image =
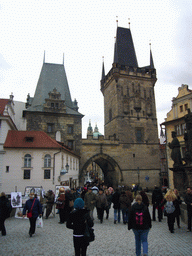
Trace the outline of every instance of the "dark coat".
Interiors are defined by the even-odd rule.
[[[105,209],[108,205],[107,199],[105,194],[98,194],[98,196],[96,198],[96,206],[97,208],[101,208]]]
[[[161,189],[160,189],[156,187],[153,192],[152,195],[152,204],[160,204],[161,203],[163,199],[163,195]]]
[[[185,199],[184,200],[187,205],[187,210],[188,212],[192,212],[192,204],[191,206],[192,200],[192,194],[188,194],[188,192],[185,196]]]
[[[4,197],[6,196],[1,196],[0,199],[0,219],[4,219],[4,220],[9,217],[10,217],[10,211],[7,206],[9,204],[10,209],[12,208],[8,199],[9,198]]]
[[[131,209],[131,202],[127,196],[126,194],[121,194],[119,199],[120,205],[120,209],[127,209],[125,208],[130,209]]]
[[[137,202],[132,205],[130,215],[128,222],[128,230],[133,229],[137,229],[141,230],[150,229],[152,226],[151,221],[151,217],[147,206],[143,204],[144,203],[138,204]],[[137,211],[140,212],[142,211],[143,213],[143,225],[137,225],[136,222],[135,214]]]
[[[80,210],[74,209],[69,215],[69,217],[66,224],[66,227],[70,229],[73,229],[73,234],[76,235],[83,235],[85,230],[85,220],[86,218],[89,227],[93,227],[94,224],[92,219],[90,218],[89,211],[85,209],[78,209]]]
[[[120,209],[120,201],[119,203],[120,193],[119,192],[115,192],[112,197],[113,208],[116,209]]]
[[[181,215],[180,204],[181,206],[182,200],[181,201],[180,196],[177,196],[177,199],[175,201],[175,215],[178,216],[176,215]]]
[[[35,201],[32,211],[32,216],[33,218],[37,218],[41,213],[42,215],[42,205],[41,205],[39,200],[36,198],[32,199],[30,199],[26,201],[23,211],[23,215],[26,215],[26,211],[30,212],[30,210],[32,206],[34,199]]]

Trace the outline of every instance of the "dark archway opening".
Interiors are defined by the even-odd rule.
[[[89,173],[89,177],[91,181],[96,182],[102,182],[106,185],[108,186],[117,187],[119,182],[119,175],[121,175],[121,179],[122,181],[122,176],[121,171],[118,165],[115,161],[115,160],[108,156],[109,155],[101,154],[97,154],[89,159],[84,165],[81,171],[80,172],[80,181],[82,184],[85,174],[87,177],[87,173]]]

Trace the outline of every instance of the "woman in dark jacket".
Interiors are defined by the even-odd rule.
[[[180,217],[181,213],[180,206],[182,202],[181,197],[180,199],[179,193],[177,189],[174,189],[174,192],[177,197],[177,199],[175,201],[175,209],[176,207],[175,212],[175,216],[177,223],[178,228],[180,228]]]
[[[141,195],[137,195],[135,200],[137,201],[133,204],[131,208],[130,217],[128,221],[128,230],[133,229],[134,234],[135,234],[136,254],[138,256],[142,255],[141,254],[141,242],[143,246],[143,255],[148,255],[148,242],[147,240],[149,231],[152,226],[151,223],[151,217],[147,206],[142,203],[142,199]]]
[[[6,219],[7,218],[11,215],[10,214],[12,208],[4,192],[2,192],[0,198],[0,229],[3,237],[4,236],[6,235],[6,231],[4,223]]]
[[[34,233],[35,233],[36,223],[37,217],[40,216],[42,217],[42,208],[41,204],[38,199],[39,198],[36,198],[34,193],[30,193],[29,195],[30,199],[26,201],[23,211],[23,217],[27,216],[26,215],[26,211],[30,212],[31,208],[32,208],[32,216],[33,217],[29,218],[30,225],[29,234],[31,238]],[[33,206],[33,208],[31,207]]]
[[[69,215],[66,226],[70,229],[73,229],[73,239],[75,252],[75,256],[81,256],[79,255],[86,256],[86,255],[87,248],[89,244],[84,238],[85,227],[86,223],[85,222],[86,220],[89,227],[93,227],[94,223],[89,214],[89,211],[85,209],[84,208],[84,202],[82,198],[77,198],[74,203],[74,209]]]

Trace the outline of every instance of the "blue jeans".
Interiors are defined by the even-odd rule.
[[[141,255],[141,242],[143,245],[143,254],[149,255],[148,254],[148,243],[147,239],[148,237],[149,229],[141,230],[133,229],[133,231],[135,235],[136,252],[136,255],[139,256]]]
[[[126,223],[128,222],[129,212],[128,208],[124,208],[126,209],[122,209],[123,222]]]
[[[120,209],[114,209],[114,220],[117,221],[117,219],[119,223],[120,221]]]

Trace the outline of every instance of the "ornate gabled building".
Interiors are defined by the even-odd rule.
[[[43,131],[49,134],[52,138],[62,142],[73,150],[79,154],[80,150],[82,133],[81,128],[82,125],[81,120],[83,115],[78,112],[78,104],[76,100],[72,101],[69,88],[67,79],[65,69],[63,64],[52,64],[44,62],[37,85],[35,93],[34,98],[32,98],[28,95],[26,106],[27,109],[23,113],[27,121],[27,130]]]

